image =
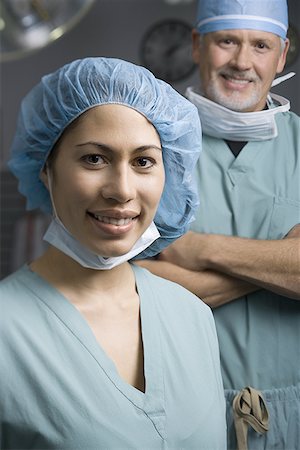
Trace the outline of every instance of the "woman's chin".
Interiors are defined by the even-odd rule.
[[[93,253],[104,258],[119,257],[120,257],[126,254],[131,251],[135,243],[131,244],[133,245],[124,245],[126,246],[120,245],[114,245],[109,247],[105,246],[105,248],[101,247],[91,246],[86,247]]]

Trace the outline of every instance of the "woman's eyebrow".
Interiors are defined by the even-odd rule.
[[[155,149],[159,151],[162,151],[162,148],[155,145],[149,144],[150,145],[146,145],[138,147],[134,150],[139,151],[146,151],[150,149]]]
[[[115,150],[111,147],[105,144],[98,142],[92,141],[88,141],[75,145],[78,147],[80,147],[88,145],[96,146],[99,150],[100,149],[108,151],[112,151]],[[159,151],[162,151],[162,148],[157,146],[153,144],[150,144],[146,145],[140,146],[134,149],[134,151],[139,151],[141,152],[146,151],[150,149],[155,149]]]
[[[76,147],[91,146],[96,146],[98,148],[109,150],[111,150],[112,149],[108,146],[104,144],[98,142],[92,141],[87,141],[82,143],[76,144]]]

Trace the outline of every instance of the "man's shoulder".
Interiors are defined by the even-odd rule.
[[[295,112],[289,111],[279,114],[277,119],[276,117],[276,121],[278,128],[278,140],[284,140],[285,144],[289,143],[288,148],[292,153],[295,148],[298,154],[300,143],[300,117]]]
[[[294,112],[292,111],[288,111],[286,112],[280,113],[278,116],[282,121],[287,123],[292,126],[299,127],[300,125],[300,116]]]

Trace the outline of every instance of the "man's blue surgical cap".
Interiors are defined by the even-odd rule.
[[[264,31],[272,33],[277,35],[286,40],[288,25],[288,9],[286,0],[198,0],[197,29],[200,34],[222,30],[231,29],[247,29]]]
[[[145,257],[157,254],[169,243],[186,232],[193,217],[193,212],[198,205],[197,190],[192,179],[192,174],[201,149],[201,128],[197,110],[192,104],[166,83],[157,79],[147,69],[118,59],[98,57],[77,60],[42,78],[41,82],[29,92],[22,102],[15,136],[13,140],[11,158],[8,164],[11,170],[19,180],[19,190],[27,199],[27,209],[41,208],[44,212],[52,212],[52,207],[49,193],[40,179],[40,173],[53,147],[68,125],[84,112],[97,105],[110,104],[121,104],[134,109],[144,115],[154,126],[159,134],[162,146],[166,180],[163,194],[154,221],[162,236],[138,257]]]

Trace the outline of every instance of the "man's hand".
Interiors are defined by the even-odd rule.
[[[177,240],[163,251],[160,255],[158,259],[162,261],[166,261],[189,270],[205,270],[208,266],[207,255],[212,249],[210,246],[214,244],[211,238],[212,235],[197,233],[190,231]]]
[[[286,238],[300,238],[300,224],[298,224],[294,226],[285,237]]]

